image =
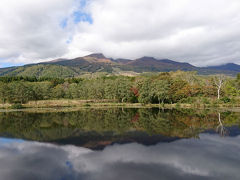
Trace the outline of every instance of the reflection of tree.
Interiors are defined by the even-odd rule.
[[[219,112],[218,115],[219,124],[216,129],[216,132],[220,134],[220,136],[226,136],[228,133],[227,129],[225,128],[221,120],[221,115]]]
[[[216,121],[217,115],[216,113],[205,111],[196,112],[196,110],[167,110],[163,111],[157,108],[153,109],[111,108],[106,109],[83,109],[78,111],[66,112],[26,113],[28,112],[12,112],[0,113],[0,135],[4,135],[19,138],[44,141],[51,141],[57,139],[62,139],[70,137],[78,137],[80,132],[95,132],[99,134],[109,133],[113,132],[112,136],[119,135],[123,136],[128,134],[130,132],[144,132],[150,135],[160,135],[171,137],[175,137],[188,138],[193,137],[198,138],[198,134],[208,129],[215,129],[217,126],[217,131],[222,135],[226,135],[226,131],[221,120],[221,115],[224,120],[224,126],[230,126],[240,124],[239,117],[239,113],[226,112],[219,114],[219,122]]]

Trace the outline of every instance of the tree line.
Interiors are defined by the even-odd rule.
[[[108,100],[115,102],[145,103],[143,104],[154,103],[164,104],[169,103],[192,103],[193,101],[200,100],[207,104],[210,99],[219,99],[224,102],[237,101],[240,94],[240,75],[234,78],[219,76],[200,76],[195,73],[197,72],[187,72],[178,71],[174,72],[167,72],[155,74],[143,74],[135,77],[117,76],[105,76],[93,78],[69,78],[65,79],[45,77],[40,78],[32,77],[0,77],[0,97],[1,103],[26,103],[30,101],[60,99]]]

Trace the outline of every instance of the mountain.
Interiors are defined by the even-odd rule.
[[[198,72],[202,74],[226,74],[232,76],[236,76],[239,72],[240,74],[240,65],[232,63],[228,63],[226,64],[225,64],[217,66],[210,66],[202,68],[199,68]]]
[[[147,56],[133,60],[127,59],[120,59],[106,58],[103,54],[99,53],[95,53],[87,56],[70,59],[57,59],[52,61],[44,62],[36,64],[30,64],[18,67],[0,68],[0,76],[32,76],[41,77],[45,76],[54,77],[62,77],[62,78],[79,76],[86,73],[107,72],[107,73],[120,74],[126,72],[133,72],[137,73],[148,72],[166,72],[179,70],[186,71],[196,71],[200,74],[217,74],[222,73],[234,76],[240,72],[240,65],[232,63],[216,66],[205,67],[203,68],[194,66],[188,63],[181,62],[177,62],[172,60],[166,59],[157,59],[153,57],[147,57]]]
[[[112,61],[120,64],[126,64],[132,61],[133,60],[128,59],[124,59],[118,58],[120,59],[112,59]]]
[[[161,59],[159,60],[152,57],[143,57],[129,62],[126,64],[128,67],[132,67],[132,69],[137,69],[141,72],[148,71],[152,71],[156,72],[161,71],[171,71],[182,70],[189,71],[196,70],[196,67],[193,66],[187,63],[182,63],[173,61],[166,59]]]
[[[25,76],[44,77],[60,77],[64,78],[69,77],[73,77],[79,75],[74,70],[66,66],[53,65],[47,64],[37,64],[35,65],[27,65],[18,67],[2,68],[0,70],[0,76]]]
[[[216,69],[221,70],[234,71],[239,72],[240,68],[240,65],[238,65],[233,63],[229,63],[227,64],[226,64],[218,66],[209,66],[208,69]]]
[[[92,54],[85,56],[85,58],[89,58],[102,59],[108,59],[101,53],[96,53]]]

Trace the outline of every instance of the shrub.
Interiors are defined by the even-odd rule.
[[[226,97],[221,98],[221,101],[225,103],[228,103],[232,100],[230,98],[225,96]]]
[[[210,104],[210,103],[209,99],[205,98],[203,98],[202,101],[204,104]]]
[[[180,109],[181,108],[181,104],[178,102],[177,102],[175,107],[177,108],[175,109]]]
[[[16,103],[18,104],[13,104],[11,107],[11,109],[21,109],[25,108],[21,105],[23,104]]]
[[[181,103],[187,103],[192,104],[194,102],[194,98],[190,97],[186,97],[188,98],[184,98],[179,101]]]

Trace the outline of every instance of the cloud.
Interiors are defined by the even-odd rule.
[[[13,62],[23,62],[27,63],[59,57],[73,58],[95,52],[103,52],[107,57],[122,58],[129,58],[134,59],[143,56],[153,56],[157,58],[167,58],[175,60],[188,62],[200,66],[220,64],[230,62],[240,63],[240,53],[239,49],[240,43],[240,0],[203,0],[199,1],[185,0],[85,0],[62,0],[60,4],[58,0],[37,0],[33,1],[29,0],[2,0],[0,8],[0,58],[8,59]]]
[[[93,24],[79,23],[77,32],[74,36],[72,42],[69,46],[69,52],[67,56],[73,57],[85,54],[89,52],[102,52],[110,57],[134,58],[138,58],[142,56],[153,56],[157,58],[168,58],[180,61],[186,61],[201,66],[212,64],[220,64],[230,62],[235,62],[240,63],[240,53],[239,49],[240,41],[240,2],[237,0],[204,0],[200,1],[184,0],[113,0],[92,0],[86,8],[93,18]]]
[[[71,15],[74,10],[74,0],[63,0],[60,2],[57,0],[20,0],[1,0],[0,5],[0,58],[9,59],[13,62],[25,62],[29,63],[38,59],[42,59],[54,57],[62,56],[66,51],[67,46],[66,41],[68,37],[68,33],[60,25],[64,18]]]
[[[201,134],[199,139],[186,139],[175,141],[171,143],[162,143],[152,146],[144,146],[136,143],[121,145],[116,144],[108,147],[101,151],[92,151],[85,148],[70,146],[57,146],[49,144],[32,142],[16,142],[0,143],[0,174],[3,179],[49,179],[53,180],[58,179],[87,179],[92,180],[103,179],[107,180],[114,179],[138,179],[143,180],[147,179],[151,180],[156,179],[184,179],[233,179],[240,179],[239,170],[240,157],[239,153],[240,147],[239,142],[240,136],[222,138],[217,135],[209,134]]]

